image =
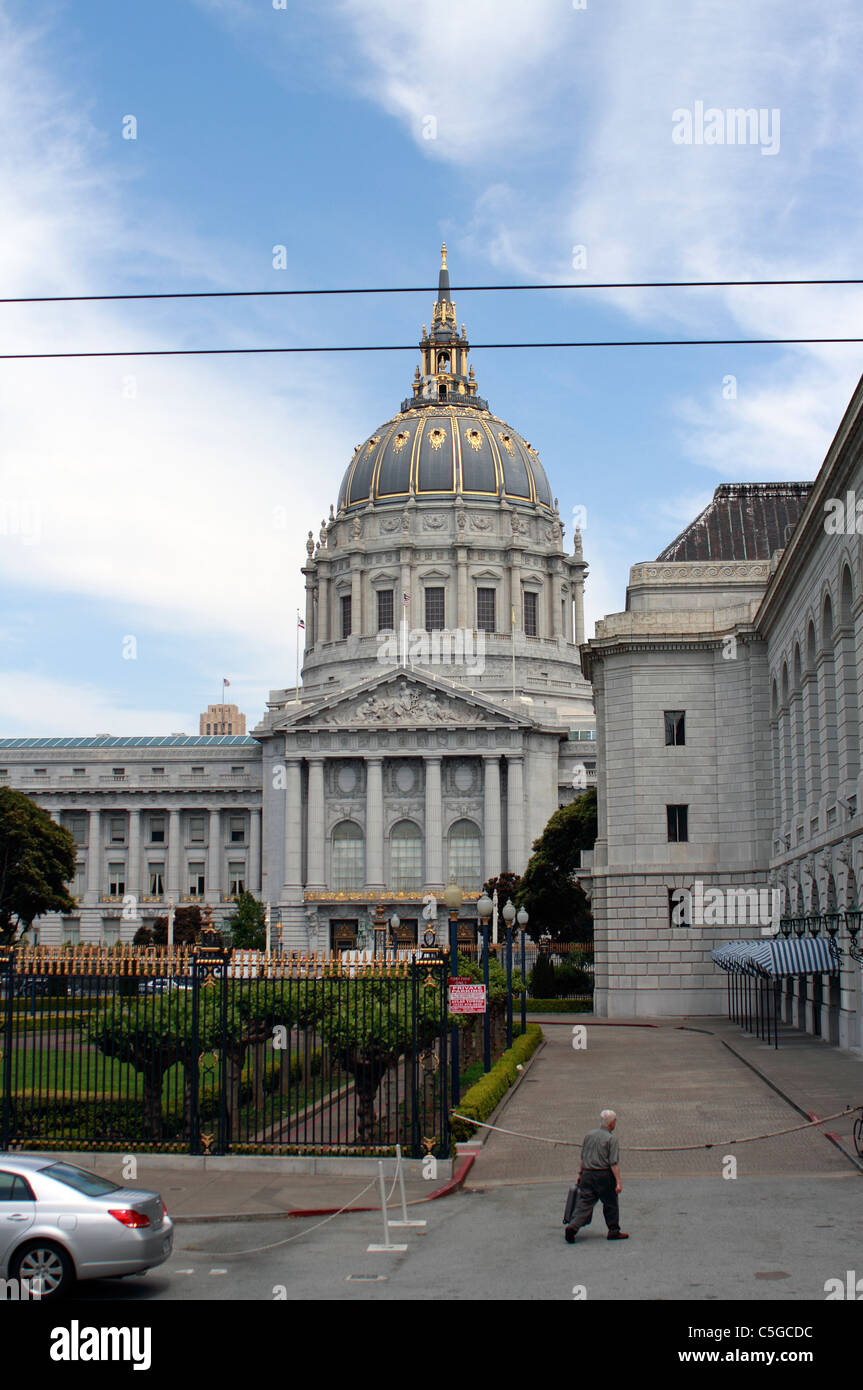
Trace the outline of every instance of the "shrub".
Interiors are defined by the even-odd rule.
[[[542,1031],[538,1024],[528,1023],[526,1033],[517,1038],[496,1064],[473,1086],[466,1092],[458,1108],[460,1114],[469,1118],[463,1120],[454,1117],[452,1123],[452,1135],[455,1140],[464,1141],[476,1132],[476,1125],[469,1123],[470,1119],[485,1121],[492,1113],[518,1077],[517,1067],[530,1058],[543,1038]]]
[[[547,953],[541,952],[538,956],[529,978],[529,993],[538,998],[554,998],[557,993],[557,981],[554,967]]]

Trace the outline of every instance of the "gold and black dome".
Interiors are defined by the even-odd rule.
[[[369,504],[403,503],[409,497],[443,500],[447,497],[494,498],[553,509],[550,488],[536,450],[515,430],[490,412],[487,402],[478,396],[473,367],[468,368],[469,345],[463,323],[459,334],[450,288],[444,244],[437,299],[433,307],[431,333],[424,325],[420,345],[423,366],[416,369],[412,396],[403,402],[400,414],[384,424],[356,449],[340,487],[338,509],[352,509]]]

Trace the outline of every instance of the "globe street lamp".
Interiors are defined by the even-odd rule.
[[[529,918],[527,910],[523,906],[518,910],[517,919],[521,937],[521,965],[522,981],[521,1004],[521,1026],[522,1036],[526,1031],[526,969],[525,944],[526,930]]]
[[[464,894],[452,875],[443,895],[449,915],[450,973],[452,978],[458,977],[458,917]],[[460,1102],[459,1049],[459,1030],[457,1024],[453,1024],[451,1031],[451,1102],[454,1107]]]
[[[477,902],[477,910],[483,933],[483,979],[485,990],[485,1004],[483,1038],[483,1057],[484,1072],[488,1073],[491,1066],[491,1047],[489,997],[489,922],[493,909],[493,904],[485,893]]]
[[[512,1034],[512,931],[514,922],[516,918],[516,910],[510,898],[503,909],[503,916],[506,927],[507,938],[506,945],[507,1003],[507,1049],[511,1048],[513,1039]]]
[[[397,932],[400,925],[400,919],[395,911],[389,920],[390,934],[390,944],[393,951],[393,959],[397,959],[395,950],[398,941]]]

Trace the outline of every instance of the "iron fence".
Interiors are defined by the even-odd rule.
[[[340,1154],[388,1151],[397,1143],[411,1156],[449,1156],[446,965],[439,951],[419,952],[412,960],[349,962],[323,953],[250,962],[219,946],[182,949],[0,948],[0,1015],[2,1019],[2,1147],[85,1149],[133,1148],[207,1154],[246,1152]]]

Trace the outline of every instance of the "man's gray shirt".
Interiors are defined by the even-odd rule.
[[[607,1129],[603,1127],[590,1131],[584,1138],[582,1149],[582,1167],[586,1170],[608,1170],[619,1163],[619,1144],[617,1138]]]

